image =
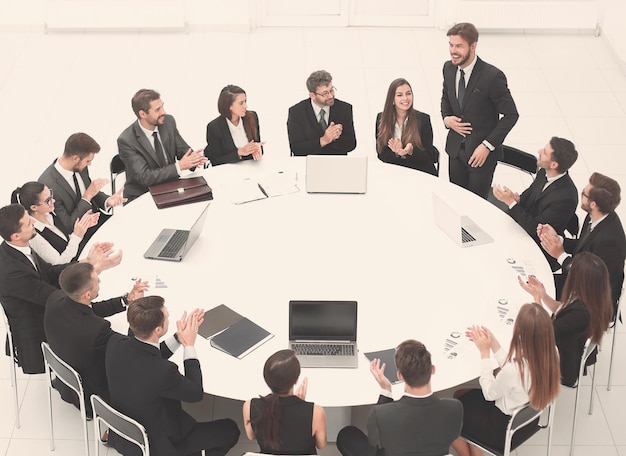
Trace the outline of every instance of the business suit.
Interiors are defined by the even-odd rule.
[[[438,159],[439,153],[433,145],[433,131],[429,115],[415,110],[417,124],[423,148],[423,150],[418,149],[414,143],[412,155],[398,156],[386,145],[380,151],[377,146],[378,158],[384,162],[407,167],[422,171],[436,176],[438,174],[434,164]],[[378,139],[382,112],[377,114],[375,130],[376,139]],[[385,138],[387,140],[392,138]]]
[[[334,104],[330,108],[327,123],[342,124],[343,128],[341,136],[336,140],[323,147],[320,144],[320,139],[324,134],[311,104],[312,100],[308,98],[289,108],[287,124],[291,154],[295,156],[318,155],[345,155],[356,148],[356,140],[353,121],[352,105],[337,99],[334,100]]]
[[[497,160],[502,158],[502,143],[519,118],[515,103],[508,88],[506,77],[502,71],[476,57],[476,63],[467,82],[462,108],[457,100],[456,76],[458,67],[447,61],[443,68],[443,88],[441,102],[441,117],[455,116],[461,118],[463,122],[471,123],[472,133],[464,137],[452,129],[449,129],[446,142],[446,153],[450,156],[449,165],[450,181],[486,198],[490,189]],[[485,139],[495,148],[488,156],[482,167],[471,168],[467,162],[475,150]]]
[[[46,340],[44,329],[44,310],[48,298],[58,287],[58,275],[68,264],[52,266],[40,259],[36,259],[40,269],[35,268],[29,259],[21,252],[3,242],[0,246],[0,299],[8,318],[12,334],[15,351],[15,356],[24,373],[41,373],[45,371],[41,346],[41,342]],[[38,257],[33,251],[33,257]]]
[[[397,401],[382,395],[370,413],[367,424],[369,445],[360,430],[352,426],[342,429],[337,438],[337,446],[343,456],[391,456],[402,455],[425,456],[441,456],[449,454],[449,446],[460,435],[463,419],[463,407],[458,399],[440,399],[433,395],[423,398],[404,396]]]
[[[81,375],[85,396],[85,404],[89,416],[91,412],[91,405],[89,401],[91,394],[97,394],[108,402],[109,396],[105,368],[105,352],[107,343],[113,332],[110,322],[103,318],[125,311],[124,301],[119,297],[99,302],[94,302],[90,306],[79,303],[71,299],[61,290],[57,290],[50,295],[45,306],[44,323],[45,332],[49,345],[58,356],[71,366]],[[58,385],[62,397],[78,407],[78,397],[66,387]]]
[[[68,236],[73,232],[75,222],[89,210],[96,212],[103,210],[106,211],[105,203],[109,196],[103,192],[99,192],[89,201],[77,197],[75,190],[59,172],[55,167],[56,160],[46,168],[39,178],[38,181],[49,187],[54,192],[55,206],[55,213],[61,223],[56,226]],[[77,173],[81,178],[86,190],[91,183],[88,168],[86,166],[83,170]],[[89,229],[89,234],[84,235],[88,240],[101,224],[108,219],[109,215],[100,213],[99,224]]]
[[[149,186],[178,179],[178,174],[175,164],[176,159],[181,159],[190,147],[179,134],[174,117],[166,114],[163,125],[159,125],[158,130],[162,147],[168,158],[168,164],[161,166],[162,157],[158,157],[153,147],[140,126],[138,120],[125,129],[120,135],[117,140],[119,155],[126,168],[126,180],[124,188],[124,196],[130,201],[147,192]]]
[[[234,143],[230,130],[228,126],[226,117],[220,116],[210,122],[207,126],[207,131],[206,135],[207,143],[204,153],[214,167],[226,163],[235,163],[241,160],[248,160],[253,158],[251,154],[246,156],[239,156],[237,147]],[[257,131],[256,136],[252,139],[256,142],[260,142],[260,128],[257,114],[253,111],[246,111],[246,117],[250,116],[254,121],[257,127]],[[244,122],[242,117],[239,122]]]
[[[106,351],[105,364],[109,387],[111,406],[142,423],[147,431],[151,453],[156,456],[200,454],[200,449],[207,449],[206,454],[212,456],[225,455],[231,447],[235,445],[239,436],[237,425],[230,419],[219,420],[206,423],[196,423],[194,419],[182,410],[180,401],[197,402],[203,398],[202,375],[198,359],[184,360],[185,375],[181,375],[177,365],[167,360],[172,353],[162,348],[161,352],[154,346],[136,339],[115,334],[110,337]],[[136,446],[116,436],[112,436],[111,444],[124,455],[136,455],[141,454]]]
[[[583,302],[577,299],[566,306],[553,315],[553,324],[556,342],[559,351],[561,374],[561,384],[571,387],[576,384],[578,377],[580,363],[587,336],[590,319],[589,313]]]

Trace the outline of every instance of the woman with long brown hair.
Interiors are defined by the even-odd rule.
[[[522,288],[529,292],[537,303],[542,303],[551,310],[556,342],[560,356],[562,384],[570,387],[576,384],[585,342],[589,338],[595,343],[599,344],[613,316],[609,275],[605,264],[597,255],[585,251],[577,253],[574,257],[562,292],[561,301],[557,301],[548,296],[542,283],[534,277],[530,277],[528,282],[518,279]],[[588,365],[595,363],[595,354],[589,358]]]
[[[273,454],[308,455],[316,453],[316,448],[324,448],[326,444],[326,419],[323,407],[305,401],[307,382],[305,378],[294,393],[294,387],[300,375],[300,364],[293,350],[280,350],[269,357],[264,366],[264,378],[271,391],[269,395],[247,401],[243,404],[243,416],[246,433],[250,440],[256,439],[263,454]]]
[[[463,404],[464,413],[463,422],[463,434],[476,439],[494,448],[503,448],[506,430],[510,417],[515,410],[529,403],[534,409],[541,410],[557,398],[560,386],[560,370],[552,323],[548,314],[539,304],[533,303],[521,307],[515,322],[510,346],[507,354],[493,335],[487,328],[475,326],[468,328],[466,335],[477,345],[481,358],[481,374],[479,380],[481,389],[459,390],[455,394]],[[482,455],[482,451],[459,438],[452,445],[459,456]],[[491,351],[500,366],[499,372],[494,373],[490,358]]]
[[[228,85],[222,89],[218,98],[218,109],[220,116],[210,122],[207,126],[207,145],[205,149],[205,155],[214,166],[226,163],[235,163],[241,160],[253,159],[258,160],[262,159],[263,150],[260,138],[259,121],[256,112],[247,110],[247,96],[245,91],[240,87],[233,85]]]
[[[376,116],[376,147],[379,159],[386,162],[416,169],[437,176],[437,171],[434,165],[437,161],[439,153],[433,145],[433,132],[429,115],[418,111],[413,108],[413,93],[409,82],[403,78],[398,78],[391,82],[388,90],[383,111]]]

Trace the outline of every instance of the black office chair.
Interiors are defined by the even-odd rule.
[[[465,434],[461,432],[461,438],[473,445],[490,454],[498,456],[508,456],[518,447],[541,429],[548,428],[548,432],[547,455],[550,455],[552,436],[552,429],[554,410],[554,403],[550,403],[544,410],[537,410],[533,408],[528,404],[514,412],[510,419],[505,435],[504,448],[494,448],[483,443],[479,440]],[[525,429],[522,438],[514,439],[515,433],[523,428]],[[541,415],[547,411],[547,420],[546,424],[540,424]]]
[[[116,179],[121,173],[125,172],[125,166],[118,153],[112,159],[110,163],[111,187],[112,193],[116,193],[116,188],[115,183]]]
[[[578,235],[580,227],[578,217],[576,213],[574,213],[568,222],[565,228],[565,235],[570,238],[576,238]]]
[[[439,150],[435,147],[434,146],[435,154],[434,166],[436,170],[436,176],[439,176],[440,166],[440,154]]]
[[[504,145],[502,146],[503,154],[503,159],[498,160],[498,164],[502,164],[510,167],[527,174],[533,179],[537,171],[537,158],[531,154],[510,146]],[[488,201],[505,212],[508,212],[508,206],[504,203],[498,200],[493,194],[493,190],[489,192]]]

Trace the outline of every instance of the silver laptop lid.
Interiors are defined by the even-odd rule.
[[[199,237],[203,230],[204,225],[207,217],[208,209],[211,203],[207,203],[207,204],[198,218],[191,228],[189,234],[187,241],[183,250],[182,254],[183,258],[189,251]]]
[[[432,192],[433,206],[433,216],[436,224],[453,240],[462,248],[485,244],[493,242],[493,239],[467,216],[461,216],[438,195]],[[467,239],[463,240],[464,232],[466,237],[469,233],[471,240]]]
[[[306,191],[309,193],[350,193],[361,194],[366,193],[367,187],[367,157],[357,156],[329,155],[308,155],[306,161]]]

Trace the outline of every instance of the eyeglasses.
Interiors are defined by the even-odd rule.
[[[326,98],[330,95],[334,95],[337,90],[337,88],[333,86],[329,91],[325,91],[321,93],[314,92],[315,94],[324,98]]]
[[[584,192],[584,191],[585,190],[581,191],[581,195],[586,198],[589,199],[590,199],[589,195]]]
[[[54,190],[50,189],[50,196],[43,201],[44,202],[37,204],[40,205],[44,205],[44,204],[48,205],[52,202],[54,198],[53,197],[53,191]]]

